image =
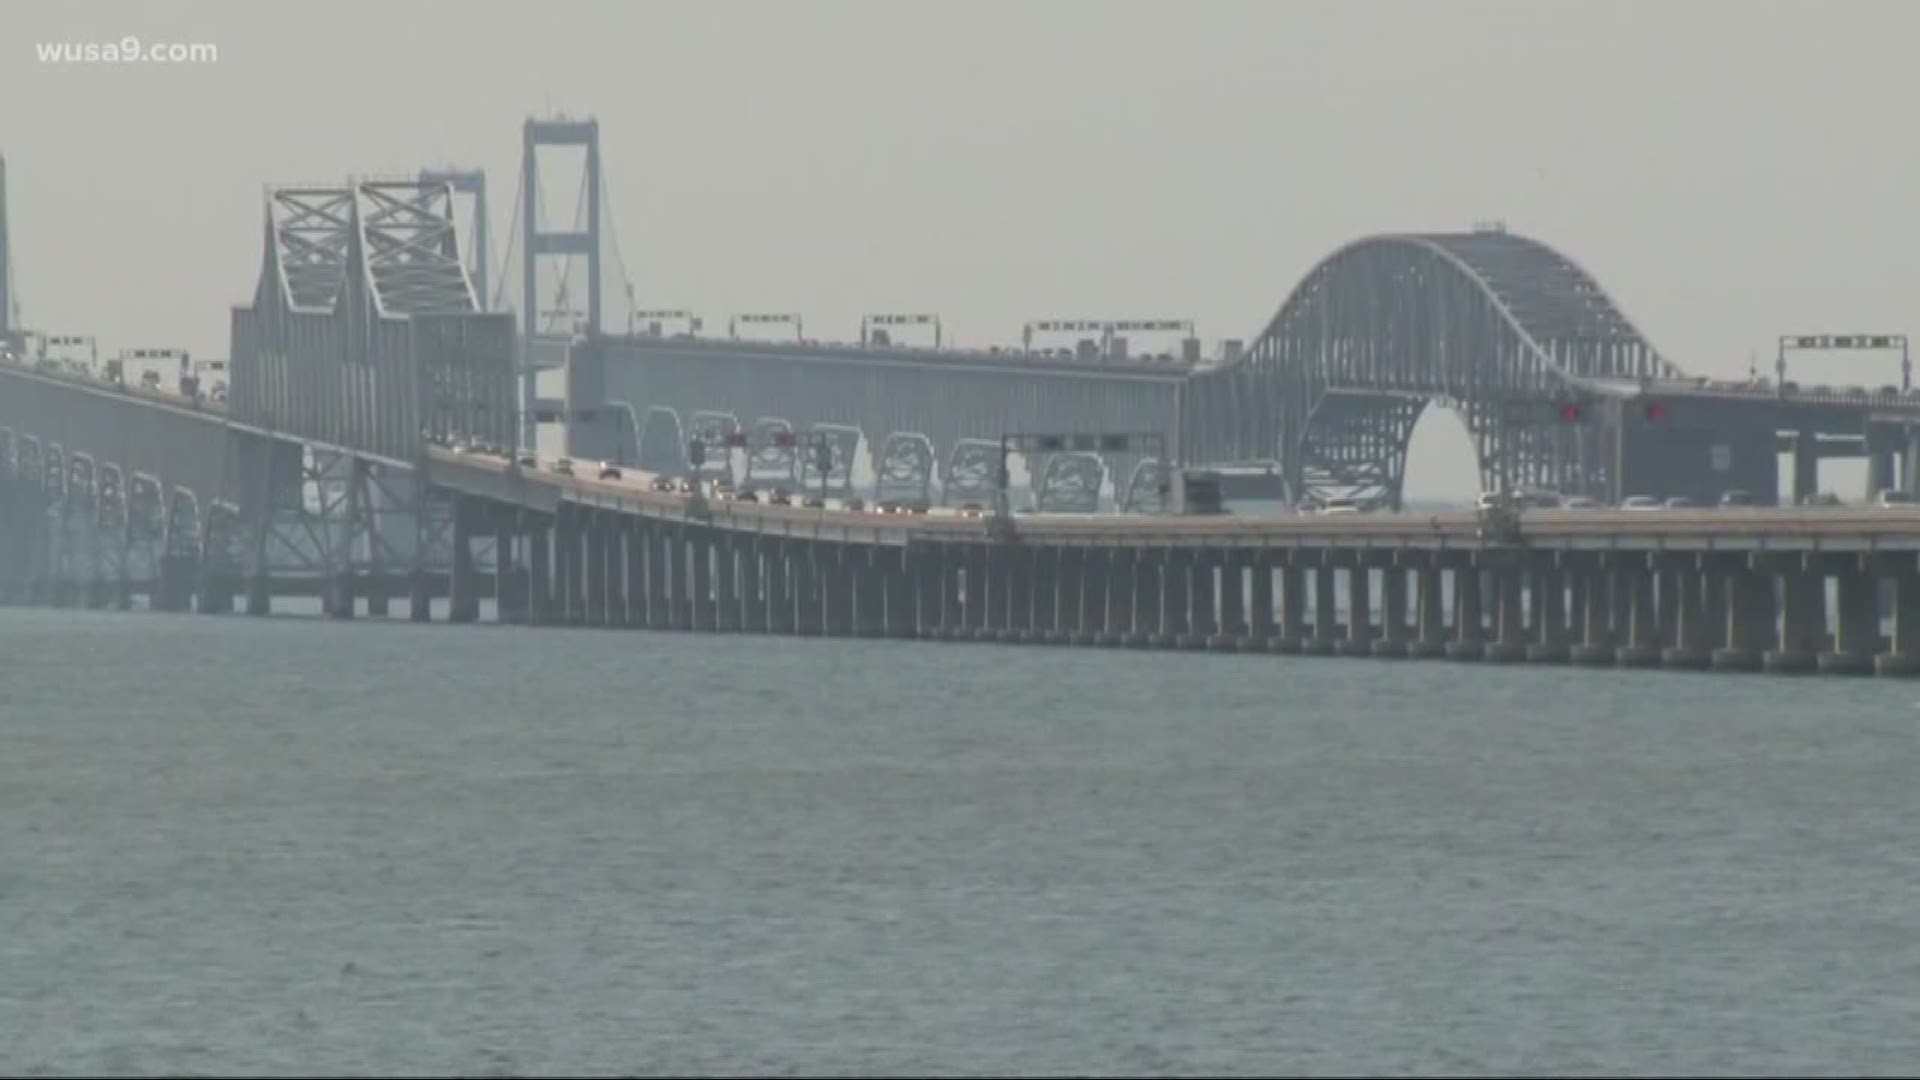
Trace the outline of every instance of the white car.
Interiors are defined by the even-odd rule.
[[[1599,509],[1601,504],[1597,500],[1584,496],[1571,496],[1561,501],[1560,508],[1570,510],[1586,510]]]
[[[1912,496],[1905,492],[1897,489],[1883,489],[1876,494],[1874,505],[1881,508],[1901,507],[1912,506],[1915,502]]]
[[[1626,499],[1621,503],[1619,508],[1624,511],[1656,511],[1661,510],[1665,507],[1660,500],[1649,496],[1634,496]]]

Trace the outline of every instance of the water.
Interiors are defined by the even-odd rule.
[[[1898,1073],[1920,1061],[1919,689],[1899,684],[1249,657],[2,610],[0,630],[0,1070],[9,1073],[1085,1073]]]

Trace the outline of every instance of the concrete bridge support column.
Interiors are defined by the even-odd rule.
[[[796,632],[796,612],[790,555],[794,546],[792,542],[773,539],[762,539],[760,545],[764,557],[765,589],[767,608],[767,626],[770,632],[778,634],[791,634]]]
[[[604,569],[605,586],[604,597],[604,624],[611,628],[624,628],[630,624],[627,613],[627,593],[626,572],[630,558],[626,549],[630,534],[623,515],[609,513],[605,516],[602,528],[605,534]]]
[[[1009,608],[1012,585],[1010,578],[1012,574],[1012,560],[1006,545],[989,544],[984,547],[985,569],[983,573],[984,600],[981,626],[976,632],[976,640],[992,641],[999,640],[1002,632],[1011,629]]]
[[[713,532],[704,528],[687,529],[686,547],[691,572],[689,576],[690,591],[688,595],[692,629],[711,632],[717,628],[718,606],[715,595],[714,566],[716,544]]]
[[[1351,656],[1372,656],[1374,642],[1372,622],[1371,569],[1362,553],[1353,553],[1349,558],[1346,570],[1348,599],[1345,637],[1340,646],[1341,654]]]
[[[1454,638],[1446,647],[1447,656],[1457,660],[1477,660],[1484,658],[1484,620],[1482,610],[1482,600],[1484,593],[1483,572],[1478,566],[1464,562],[1453,566]]]
[[[1596,558],[1592,560],[1583,560],[1576,571],[1579,576],[1579,593],[1583,610],[1580,641],[1570,649],[1570,659],[1578,665],[1610,665],[1616,661],[1617,645],[1614,637],[1612,613],[1614,590],[1611,571]]]
[[[913,566],[920,554],[904,547],[885,549],[876,554],[876,573],[881,579],[885,605],[883,631],[889,638],[910,639],[918,637],[916,606],[918,596]]]
[[[912,556],[908,565],[915,595],[914,635],[923,639],[938,638],[950,623],[956,607],[951,598],[956,590],[948,544],[931,543],[908,549]]]
[[[1296,653],[1302,650],[1310,632],[1306,619],[1305,573],[1298,562],[1298,553],[1289,551],[1280,554],[1276,585],[1278,592],[1278,627],[1268,646],[1269,652]]]
[[[593,512],[582,514],[581,529],[584,534],[585,556],[585,590],[583,607],[586,625],[602,627],[607,624],[609,585],[607,570],[609,561],[608,545],[610,529],[606,515]]]
[[[1794,441],[1791,497],[1794,505],[1805,505],[1818,491],[1818,449],[1814,431],[1803,429],[1798,432]]]
[[[1705,609],[1706,646],[1709,652],[1726,647],[1728,622],[1727,616],[1729,580],[1723,560],[1715,558],[1702,558],[1700,572],[1703,605]]]
[[[959,552],[961,581],[960,585],[961,619],[954,635],[962,639],[982,640],[989,634],[990,584],[990,566],[992,552],[987,544],[960,545]]]
[[[863,638],[878,638],[886,635],[885,569],[882,558],[891,553],[890,549],[849,545],[844,552],[854,592],[854,635]]]
[[[1411,631],[1408,623],[1409,607],[1408,570],[1398,556],[1392,556],[1381,570],[1381,624],[1379,638],[1372,643],[1372,654],[1384,658],[1407,658]]]
[[[565,625],[582,625],[588,620],[585,605],[585,513],[563,504],[559,509],[556,527],[556,566],[560,595],[555,606],[560,621]]]
[[[764,633],[768,628],[768,603],[762,587],[762,552],[766,544],[757,537],[744,536],[739,538],[736,547],[741,605],[740,616],[740,628],[747,633]]]
[[[1499,663],[1514,663],[1526,659],[1528,636],[1524,618],[1524,568],[1514,560],[1504,560],[1488,570],[1493,586],[1491,592],[1495,606],[1495,638],[1486,645],[1484,656],[1488,661]]]
[[[1129,647],[1143,648],[1155,644],[1163,632],[1163,599],[1161,592],[1162,565],[1159,553],[1136,547],[1126,551],[1133,564],[1133,576],[1132,619],[1126,642]]]
[[[646,553],[645,534],[641,519],[624,515],[621,523],[624,590],[620,602],[623,613],[622,626],[643,627],[647,626]]]
[[[1107,627],[1107,603],[1110,590],[1108,549],[1100,547],[1088,547],[1076,550],[1080,583],[1080,609],[1079,620],[1070,637],[1071,643],[1079,645],[1099,645]]]
[[[269,576],[261,570],[249,574],[246,583],[246,613],[251,616],[265,616],[271,613],[271,584]],[[117,587],[114,592],[119,595]]]
[[[1680,583],[1681,574],[1670,559],[1660,559],[1656,557],[1656,635],[1662,651],[1678,643],[1678,618]]]
[[[1185,648],[1204,648],[1219,634],[1219,588],[1216,553],[1209,550],[1194,550],[1187,553],[1183,560],[1187,569],[1185,576],[1188,596],[1188,627],[1183,644]]]
[[[1836,575],[1838,608],[1837,630],[1834,650],[1819,655],[1817,663],[1820,672],[1835,674],[1871,674],[1874,668],[1873,656],[1878,651],[1880,619],[1878,579],[1857,557],[1851,557]]]
[[[1274,587],[1274,568],[1271,555],[1264,551],[1255,551],[1249,556],[1248,615],[1248,628],[1244,647],[1251,651],[1262,652],[1270,651],[1277,635]]]
[[[455,496],[452,512],[452,555],[449,588],[449,621],[456,623],[469,623],[478,619],[477,577],[472,556],[472,535],[475,529],[478,507],[466,497]],[[350,589],[344,599],[344,612],[336,612],[337,617],[351,617],[353,601]]]
[[[1161,548],[1144,555],[1156,565],[1158,586],[1159,629],[1150,645],[1157,648],[1181,648],[1191,628],[1188,605],[1191,588],[1190,572],[1181,553],[1169,548]]]
[[[1447,634],[1443,571],[1436,554],[1424,554],[1415,573],[1417,634],[1407,647],[1407,656],[1414,658],[1432,658],[1446,655]]]
[[[1248,552],[1238,549],[1226,549],[1220,553],[1219,611],[1216,647],[1226,651],[1236,651],[1246,646],[1252,635],[1247,613],[1248,571],[1251,560]]]
[[[822,603],[825,615],[823,632],[829,637],[850,637],[854,631],[854,561],[856,553],[852,545],[831,544],[821,546]]]
[[[1765,670],[1782,673],[1800,673],[1816,670],[1818,653],[1824,648],[1826,604],[1825,574],[1817,561],[1795,555],[1788,556],[1780,569],[1783,580],[1781,589],[1782,613],[1778,647],[1763,651],[1762,664]]]
[[[1663,650],[1662,664],[1670,668],[1695,670],[1707,668],[1711,660],[1710,629],[1711,615],[1705,601],[1705,574],[1699,558],[1693,558],[1691,567],[1684,564],[1676,565],[1670,572],[1676,610],[1676,626],[1673,645]]]
[[[1064,573],[1059,547],[1043,546],[1031,550],[1032,598],[1031,623],[1033,634],[1029,639],[1044,642],[1058,642],[1060,633],[1058,616]]]
[[[672,590],[668,553],[669,527],[656,522],[646,522],[642,527],[645,568],[646,625],[651,629],[664,630],[672,628]]]
[[[1046,619],[1043,629],[1049,642],[1058,646],[1073,644],[1073,639],[1081,630],[1081,615],[1087,611],[1087,604],[1080,597],[1087,584],[1087,550],[1083,548],[1047,548],[1046,559],[1054,585],[1047,592],[1051,599],[1040,604]]]
[[[1728,644],[1714,651],[1711,663],[1718,670],[1744,671],[1761,670],[1764,651],[1771,646],[1774,635],[1774,590],[1771,578],[1754,570],[1745,556],[1723,556],[1727,603],[1723,616]]]
[[[1908,677],[1920,676],[1920,574],[1916,574],[1914,566],[1909,562],[1893,576],[1893,632],[1889,651],[1875,658],[1876,673],[1887,676]]]
[[[1645,667],[1657,665],[1661,658],[1655,580],[1652,572],[1641,557],[1635,557],[1616,570],[1616,577],[1624,581],[1628,598],[1627,641],[1616,649],[1616,663],[1627,667]]]
[[[695,629],[696,564],[691,530],[687,526],[677,525],[665,529],[669,564],[668,571],[670,590],[671,628],[678,631],[689,631]]]
[[[525,575],[516,567],[515,552],[516,530],[514,526],[515,512],[503,507],[496,507],[493,512],[495,561],[494,574],[495,622],[503,624],[524,623],[526,618],[524,592],[520,587]],[[387,600],[384,582],[378,588],[379,598],[377,605],[373,595],[369,594],[369,614],[385,616]]]
[[[721,632],[734,632],[740,630],[742,613],[739,562],[740,534],[722,530],[715,533],[713,537],[715,568],[714,590],[716,606],[714,628]]]
[[[1530,583],[1530,603],[1533,624],[1526,655],[1530,661],[1542,663],[1565,663],[1569,657],[1568,640],[1566,581],[1562,571],[1556,567],[1545,567],[1534,571]]]
[[[821,576],[822,545],[814,542],[795,541],[790,543],[789,569],[794,599],[796,633],[805,636],[821,636],[825,631]]]
[[[1085,550],[1086,565],[1085,626],[1091,644],[1111,647],[1122,644],[1128,631],[1126,620],[1130,619],[1130,589],[1132,582],[1131,568],[1125,561],[1125,553],[1117,549],[1105,547],[1091,547]]]
[[[527,547],[527,618],[530,625],[541,626],[549,624],[552,620],[550,555],[551,549],[551,530],[546,518],[529,516],[525,524]]]
[[[1338,651],[1339,628],[1337,620],[1336,579],[1333,552],[1324,550],[1315,553],[1313,567],[1313,629],[1311,637],[1303,642],[1302,651],[1309,655],[1333,655]]]

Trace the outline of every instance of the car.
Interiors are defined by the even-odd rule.
[[[464,455],[473,452],[470,444],[464,440],[457,440],[450,445],[451,452]]]
[[[1559,492],[1543,488],[1523,488],[1516,495],[1513,506],[1517,509],[1557,509],[1564,503],[1565,499]]]
[[[523,455],[517,459],[516,463],[519,467],[532,469],[538,467],[538,462],[536,457],[532,455]]]
[[[602,463],[598,473],[598,480],[622,480],[622,473],[620,468],[610,463]]]
[[[1585,496],[1571,496],[1564,499],[1560,504],[1560,509],[1575,510],[1586,510],[1599,509],[1601,505],[1598,500]]]
[[[682,494],[695,494],[697,490],[696,483],[692,478],[686,477],[681,477],[675,484],[674,490]]]
[[[924,515],[930,513],[930,504],[923,502],[917,502],[908,507],[908,511],[914,514]]]
[[[803,501],[803,507],[811,509],[825,509],[825,500],[821,497],[817,495],[808,495]]]
[[[1914,497],[1905,491],[1890,488],[1881,490],[1876,493],[1873,505],[1881,508],[1904,507],[1915,505]]]
[[[1504,493],[1493,491],[1483,493],[1476,499],[1475,510],[1482,511],[1504,509],[1511,505],[1516,505],[1519,501],[1511,499]]]
[[[1662,501],[1649,496],[1632,496],[1622,501],[1618,509],[1625,511],[1657,511],[1663,509]]]
[[[742,490],[734,497],[737,501],[745,503],[758,503],[759,499],[755,492],[751,490]]]
[[[984,516],[984,509],[979,503],[967,503],[959,508],[960,515],[964,517],[977,518]]]
[[[767,502],[771,505],[790,506],[792,502],[791,494],[785,487],[775,487],[769,494]]]
[[[1664,509],[1684,509],[1697,508],[1698,504],[1685,496],[1674,496],[1665,500]]]
[[[1803,498],[1801,505],[1812,507],[1837,507],[1842,505],[1841,500],[1831,492],[1818,492]]]
[[[1358,500],[1346,498],[1327,499],[1317,512],[1323,515],[1358,514],[1362,512],[1362,507]]]
[[[866,508],[864,501],[858,498],[851,498],[843,502],[843,509],[850,512],[864,512]]]
[[[575,474],[572,461],[570,459],[562,458],[556,461],[553,467],[553,472],[558,475],[572,478]]]
[[[1722,507],[1750,507],[1756,505],[1750,493],[1744,490],[1734,489],[1722,493],[1717,504]]]
[[[672,478],[664,476],[655,476],[649,484],[650,490],[658,492],[671,492],[675,490],[674,482]]]

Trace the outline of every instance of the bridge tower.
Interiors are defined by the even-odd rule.
[[[423,169],[418,177],[422,184],[447,183],[454,193],[471,196],[473,221],[470,231],[472,243],[468,250],[468,273],[473,284],[479,311],[490,311],[492,298],[489,286],[489,268],[491,264],[489,219],[486,198],[486,178],[483,169]]]
[[[540,414],[556,415],[564,410],[560,402],[541,402],[536,395],[537,372],[563,366],[570,341],[582,329],[590,337],[601,333],[601,169],[597,119],[527,119],[524,129],[520,211],[522,264],[521,329],[521,433],[524,447],[533,449]],[[584,219],[571,228],[546,228],[540,221],[542,202],[540,152],[544,149],[575,146],[584,147]],[[543,296],[538,271],[553,259],[564,268],[564,260],[576,256],[585,257],[587,281],[584,311],[569,298],[565,276],[560,277],[554,296]]]

